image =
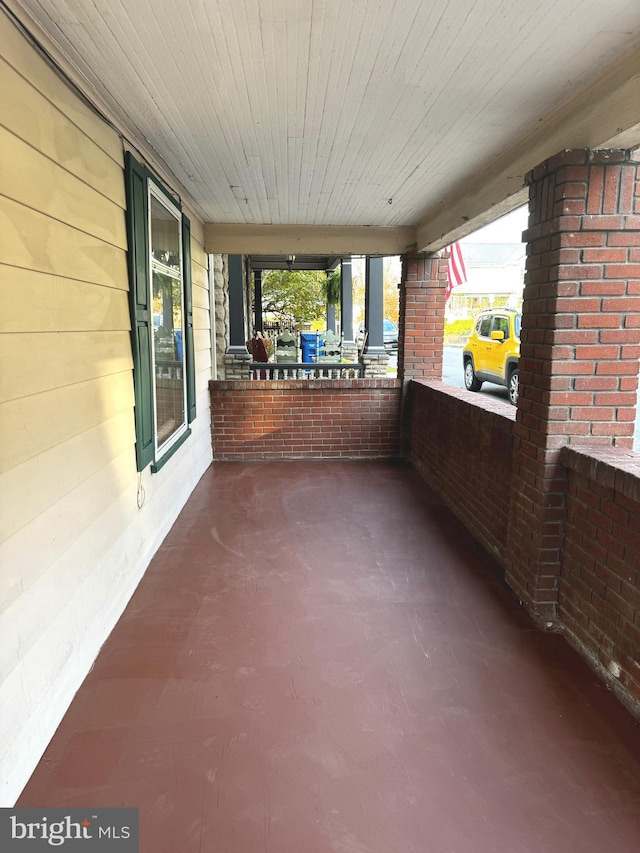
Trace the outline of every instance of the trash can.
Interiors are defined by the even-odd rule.
[[[317,332],[300,332],[300,341],[302,352],[302,361],[305,363],[316,362],[317,350],[322,343]]]
[[[174,330],[174,334],[178,360],[182,362],[182,355],[183,351],[182,346],[182,329]]]

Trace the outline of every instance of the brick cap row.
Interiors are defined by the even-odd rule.
[[[627,497],[640,502],[640,454],[629,449],[609,446],[595,446],[581,447],[577,445],[565,445],[561,451],[561,463],[571,470],[605,487],[613,488]]]
[[[399,379],[377,378],[363,379],[322,379],[300,380],[209,380],[209,387],[211,391],[217,391],[236,390],[240,391],[251,390],[257,392],[277,390],[302,390],[307,391],[328,389],[332,390],[347,389],[359,390],[364,389],[399,389],[402,383]]]
[[[577,148],[575,149],[566,149],[544,161],[526,174],[524,179],[525,185],[529,185],[567,166],[637,164],[640,160],[640,149],[595,149]]]

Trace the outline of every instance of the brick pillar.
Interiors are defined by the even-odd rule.
[[[409,392],[409,384],[412,379],[441,380],[443,354],[445,297],[447,280],[447,263],[440,254],[408,253],[402,256],[402,270],[399,300],[399,318],[397,375],[402,384],[401,415],[400,422],[402,456],[410,457],[411,398]]]
[[[626,151],[590,151],[566,150],[541,164],[526,176],[530,189],[530,212],[524,296],[518,409],[514,435],[513,488],[510,515],[507,581],[535,617],[553,620],[556,612],[560,553],[566,483],[559,457],[563,444],[632,446],[640,349],[640,178],[639,157]]]
[[[442,380],[445,296],[447,279],[447,261],[438,253],[431,255],[410,253],[402,256],[402,277],[399,300],[399,323],[398,376],[404,384],[412,379],[425,379]]]

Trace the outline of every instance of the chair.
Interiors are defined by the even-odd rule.
[[[340,362],[342,358],[342,340],[333,331],[329,330],[324,334],[324,339],[321,348],[321,353],[318,357],[318,362]]]
[[[319,363],[327,366],[331,363],[335,364],[342,361],[342,336],[338,337],[335,332],[329,330],[324,333],[324,338],[321,342],[320,349],[320,353],[317,360]],[[341,375],[339,371],[329,370],[328,376],[332,377]]]
[[[275,359],[278,363],[283,362],[294,363],[297,359],[297,349],[295,336],[286,330],[278,336],[276,342]]]
[[[254,364],[255,363],[265,363],[269,360],[264,338],[261,334],[255,333],[253,338],[249,341]],[[267,372],[264,370],[256,371],[252,374],[254,379],[267,379]]]

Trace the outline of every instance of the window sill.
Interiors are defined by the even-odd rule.
[[[151,465],[151,473],[153,474],[157,473],[174,454],[184,443],[191,434],[191,429],[189,426],[185,431],[163,455]]]

